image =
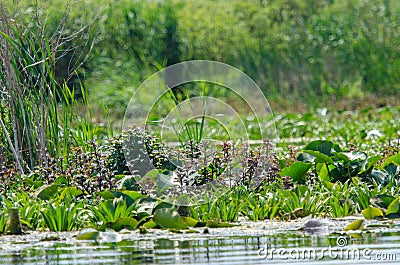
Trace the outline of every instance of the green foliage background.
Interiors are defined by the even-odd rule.
[[[146,78],[160,68],[182,61],[197,59],[216,60],[238,67],[255,80],[264,91],[273,106],[285,101],[298,101],[314,106],[339,98],[361,98],[371,94],[382,96],[398,96],[400,76],[400,2],[395,0],[249,0],[215,0],[188,1],[178,0],[153,1],[111,0],[86,0],[75,4],[69,3],[74,23],[68,25],[72,28],[96,21],[96,39],[91,60],[85,66],[86,84],[95,103],[103,102],[116,113],[122,113],[133,90]],[[45,16],[49,22],[47,29],[52,32],[53,22],[60,18],[68,2],[58,1],[46,2]],[[30,1],[20,1],[20,6],[28,6]]]

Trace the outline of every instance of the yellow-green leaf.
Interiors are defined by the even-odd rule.
[[[96,230],[91,228],[89,228],[81,230],[77,237],[77,240],[98,240],[100,235],[99,231]]]
[[[375,219],[377,217],[383,217],[383,211],[376,207],[372,207],[370,206],[362,211],[363,216],[367,219]]]
[[[356,230],[362,230],[364,226],[364,219],[359,219],[357,220],[356,220],[348,225],[344,228],[345,231]]]
[[[186,224],[190,227],[195,227],[198,222],[198,221],[190,217],[185,217],[183,216],[181,217]]]
[[[390,203],[386,212],[386,215],[393,214],[397,214],[399,211],[399,198],[397,198]]]

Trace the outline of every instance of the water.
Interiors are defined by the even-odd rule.
[[[301,264],[375,264],[379,263],[394,264],[400,264],[400,232],[399,225],[377,227],[352,235],[339,232],[338,226],[334,226],[328,234],[316,235],[306,235],[303,231],[298,229],[297,223],[265,225],[259,222],[251,225],[222,229],[209,229],[211,234],[204,234],[202,229],[197,229],[198,233],[178,234],[163,230],[156,230],[149,234],[141,235],[136,231],[123,233],[107,232],[102,233],[99,242],[87,241],[77,241],[72,233],[33,233],[29,235],[16,237],[8,236],[0,236],[0,264],[225,264],[229,265],[240,264],[276,264],[280,263]],[[55,236],[57,240],[45,241],[51,237]]]

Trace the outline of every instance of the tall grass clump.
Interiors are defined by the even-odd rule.
[[[1,5],[0,30],[0,52],[1,58],[0,85],[0,147],[2,162],[8,167],[14,164],[20,173],[30,172],[37,165],[47,165],[50,157],[68,153],[71,143],[78,144],[92,137],[89,130],[82,130],[78,133],[73,129],[73,125],[82,124],[90,128],[87,113],[82,119],[76,110],[76,91],[66,85],[68,80],[78,69],[87,58],[81,54],[73,42],[77,39],[83,39],[83,45],[90,44],[90,40],[85,36],[90,30],[90,26],[85,26],[72,32],[64,29],[68,20],[69,8],[65,9],[61,16],[57,25],[48,22],[43,11],[46,7],[36,1],[33,6],[28,7],[24,12]],[[87,103],[87,97],[82,88],[83,103]],[[69,57],[72,52],[74,58],[65,62],[65,57]],[[61,71],[60,62],[66,63],[65,69]]]

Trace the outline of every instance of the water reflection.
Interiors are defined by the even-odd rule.
[[[400,259],[400,232],[383,232],[379,233],[364,233],[358,236],[342,235],[307,236],[301,233],[287,233],[271,236],[262,235],[256,236],[219,236],[192,234],[177,236],[168,236],[161,238],[140,237],[137,233],[122,240],[108,243],[80,242],[73,241],[67,242],[38,242],[34,244],[3,244],[0,248],[0,264],[187,264],[191,263],[200,264],[262,264],[279,263],[304,264],[312,262],[316,264],[359,264],[385,262],[397,264]],[[353,249],[361,252],[360,256],[344,256],[348,252],[354,255]],[[362,256],[362,251],[369,251],[369,260]],[[316,255],[315,253],[323,255],[317,257],[309,256],[303,257],[299,255]],[[276,252],[271,257],[271,250]]]

